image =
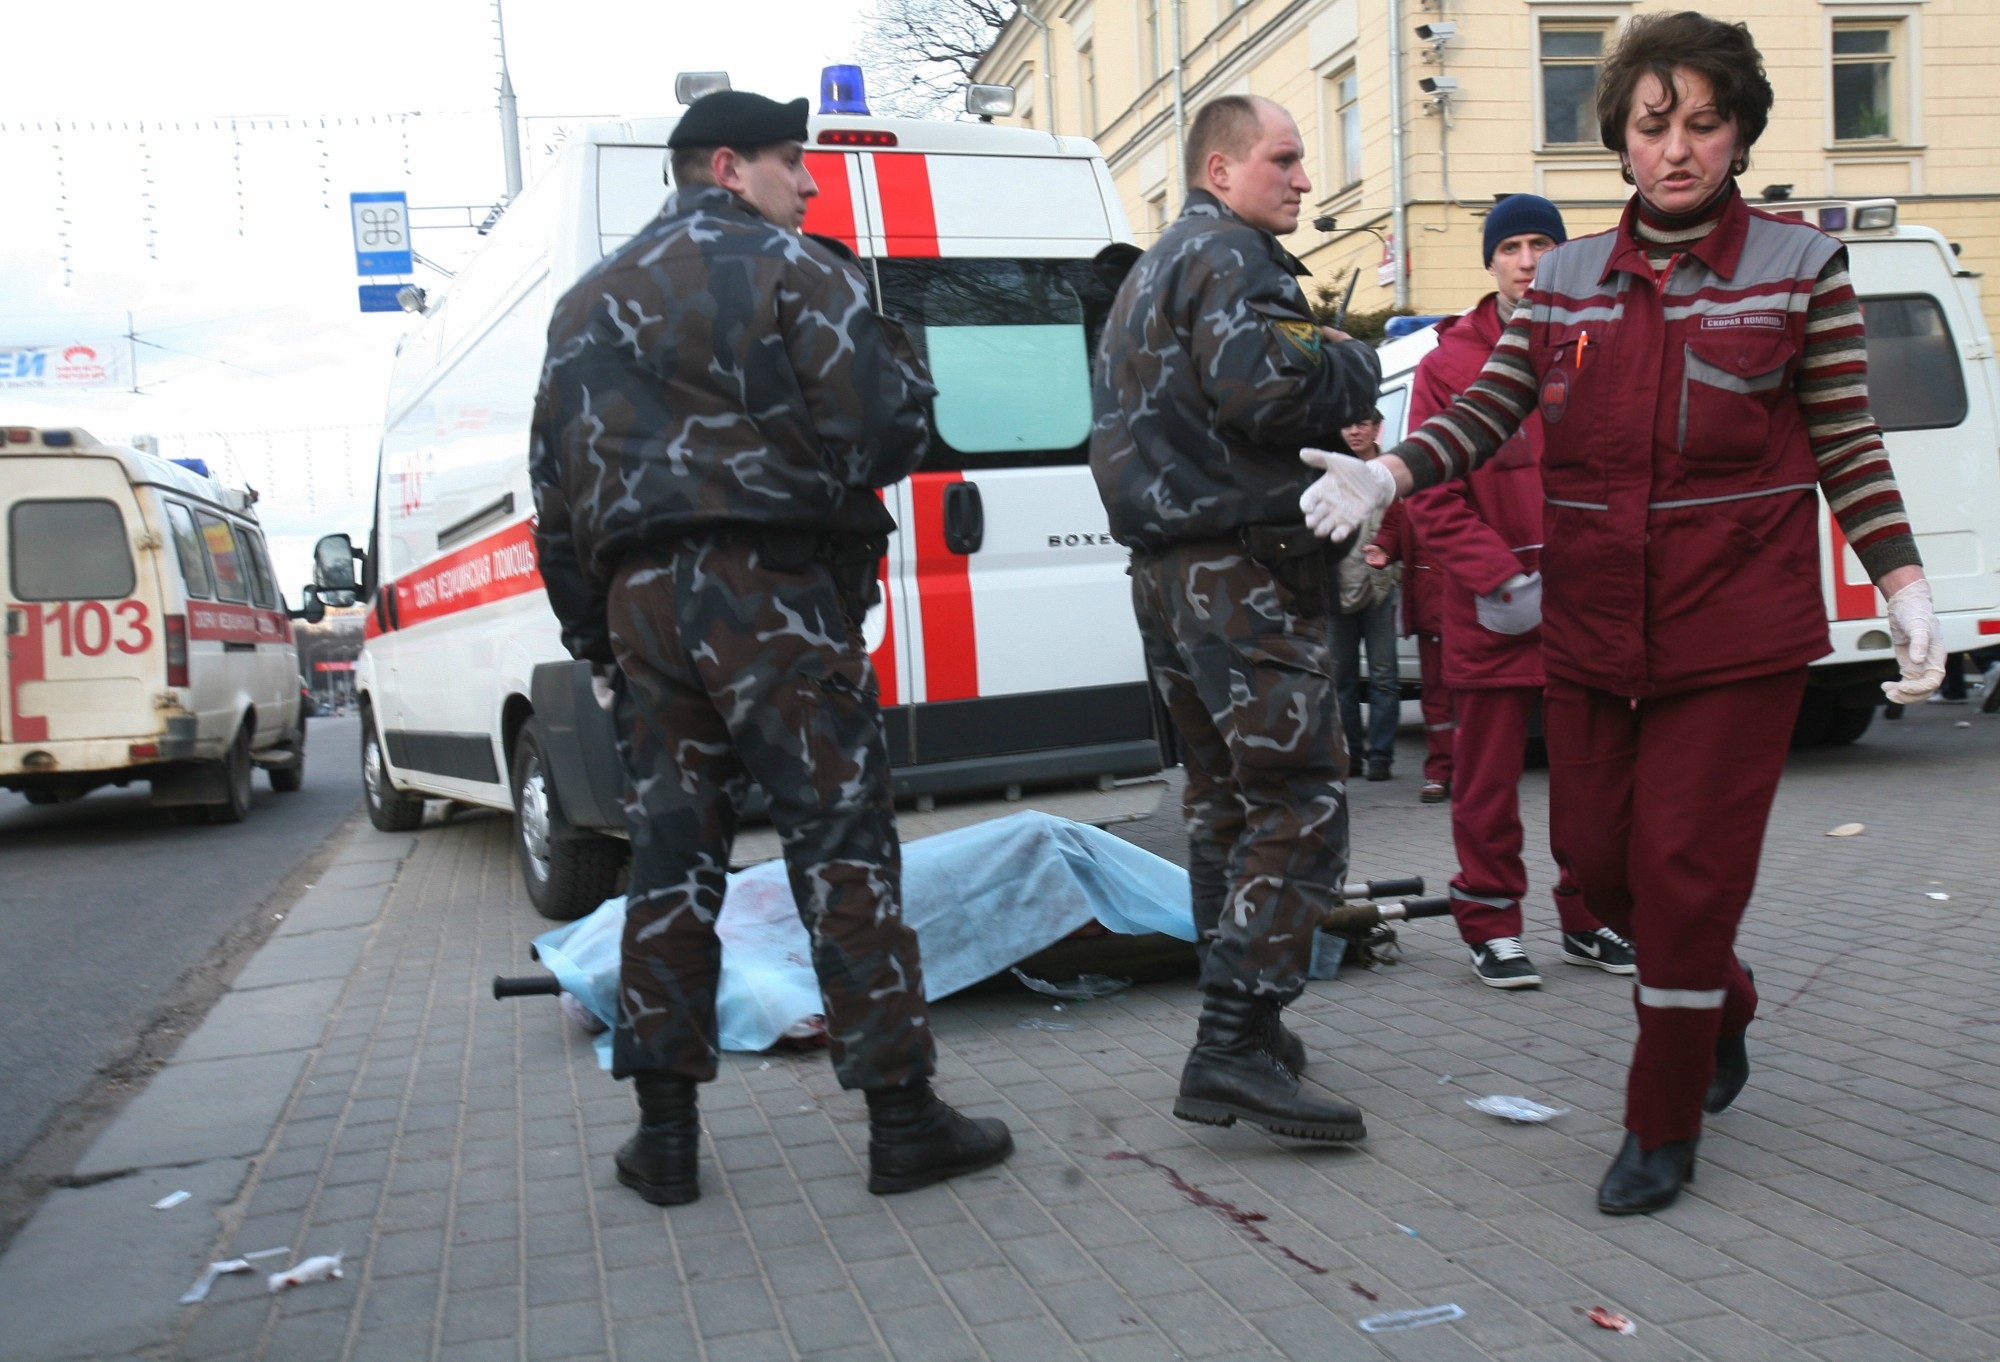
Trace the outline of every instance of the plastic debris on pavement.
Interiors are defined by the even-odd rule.
[[[341,1279],[344,1275],[342,1268],[343,1253],[309,1258],[286,1271],[271,1274],[268,1279],[269,1292],[277,1293],[294,1286],[323,1281]]]
[[[1465,1311],[1454,1302],[1435,1306],[1393,1311],[1360,1319],[1357,1323],[1363,1331],[1373,1333],[1407,1330],[1459,1319],[1465,1317]]]
[[[1420,1237],[1418,1231],[1411,1227],[1400,1223],[1393,1222],[1396,1228],[1411,1237],[1416,1238]]]
[[[1926,897],[1932,900],[1941,901],[1948,901],[1950,897],[1949,893],[1932,891],[1933,892],[1927,892]]]
[[[1051,1022],[1038,1017],[1030,1017],[1017,1021],[1017,1029],[1036,1031],[1072,1032],[1077,1028],[1067,1023]]]
[[[1536,1123],[1545,1122],[1570,1110],[1566,1107],[1549,1106],[1520,1096],[1504,1095],[1491,1095],[1483,1097],[1467,1099],[1467,1105],[1479,1111],[1518,1123]]]
[[[196,1304],[206,1299],[213,1284],[221,1276],[252,1271],[254,1260],[289,1253],[289,1246],[280,1246],[275,1248],[249,1253],[237,1258],[212,1262],[179,1299],[180,1304]]]
[[[1093,973],[1084,973],[1069,981],[1054,982],[1038,979],[1013,966],[1010,971],[1024,986],[1045,996],[1074,1001],[1088,1001],[1109,998],[1130,988],[1132,981]]]
[[[176,1190],[152,1204],[152,1209],[159,1211],[169,1210],[191,1199],[191,1193],[185,1190]]]
[[[1632,1320],[1603,1306],[1594,1306],[1586,1312],[1587,1318],[1600,1327],[1628,1336],[1636,1334],[1636,1326]]]
[[[1825,835],[1832,837],[1850,837],[1859,835],[1865,831],[1865,823],[1853,822],[1840,825],[1828,830]]]

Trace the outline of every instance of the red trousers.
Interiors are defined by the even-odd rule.
[[[1755,1013],[1756,993],[1734,951],[1735,934],[1755,883],[1765,829],[1802,695],[1806,673],[1801,669],[1639,702],[1552,678],[1545,695],[1544,722],[1551,769],[1551,835],[1554,852],[1606,925],[1632,939],[1639,964],[1635,1003],[1640,1030],[1628,1079],[1626,1126],[1646,1149],[1697,1136],[1718,1036],[1743,1032]]]
[[[1442,680],[1442,643],[1440,634],[1419,632],[1417,636],[1421,687],[1420,705],[1425,732],[1426,752],[1424,775],[1426,781],[1449,785],[1453,781],[1455,727],[1454,694]]]
[[[1539,687],[1460,689],[1451,693],[1458,717],[1454,762],[1452,829],[1460,868],[1450,883],[1451,908],[1465,943],[1475,946],[1499,937],[1520,936],[1524,928],[1520,902],[1528,887],[1518,795],[1531,716],[1542,693]],[[1589,932],[1601,925],[1585,908],[1565,875],[1554,895],[1563,932]]]

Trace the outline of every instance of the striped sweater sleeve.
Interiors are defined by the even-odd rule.
[[[1510,438],[1535,407],[1537,383],[1529,361],[1529,343],[1533,293],[1518,302],[1493,351],[1476,379],[1453,404],[1427,420],[1391,451],[1410,469],[1417,491],[1465,475],[1483,463]]]
[[[1868,401],[1866,341],[1862,314],[1849,277],[1844,250],[1832,257],[1816,279],[1806,317],[1806,348],[1793,385],[1817,464],[1820,487],[1843,533],[1873,581],[1901,566],[1920,565],[1920,559],[1891,466]]]

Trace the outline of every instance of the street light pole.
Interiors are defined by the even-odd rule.
[[[506,62],[504,23],[501,0],[494,0],[496,34],[498,39],[500,62],[499,112],[506,185],[506,201],[511,202],[522,191],[522,165],[516,100]]]

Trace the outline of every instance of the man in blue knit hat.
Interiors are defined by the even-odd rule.
[[[1460,866],[1450,885],[1451,906],[1478,980],[1497,989],[1537,988],[1541,979],[1522,944],[1522,900],[1527,888],[1518,792],[1529,728],[1545,683],[1540,635],[1540,553],[1542,541],[1541,419],[1536,413],[1495,456],[1467,478],[1435,488],[1404,501],[1410,528],[1442,574],[1443,680],[1452,693],[1458,727],[1454,752],[1451,823]],[[1542,197],[1519,193],[1497,202],[1483,226],[1483,260],[1497,287],[1469,312],[1438,324],[1439,344],[1419,365],[1412,389],[1410,428],[1447,406],[1477,377],[1514,309],[1532,284],[1541,255],[1568,240],[1557,206]],[[1565,873],[1554,888],[1564,960],[1620,974],[1634,973],[1632,947],[1589,914]]]

